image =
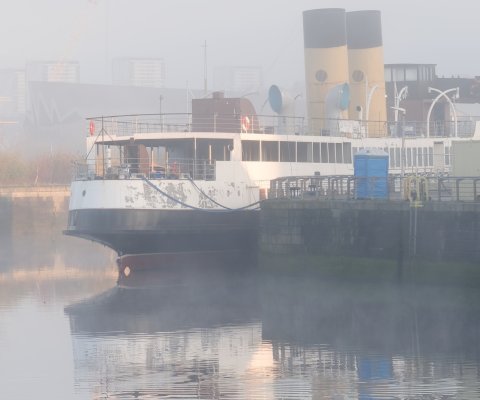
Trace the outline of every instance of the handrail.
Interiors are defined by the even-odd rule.
[[[88,180],[107,179],[111,180],[122,179],[135,179],[142,174],[152,179],[185,179],[206,180],[208,181],[215,180],[216,174],[216,164],[215,160],[170,158],[169,160],[161,163],[154,162],[148,157],[141,158],[127,157],[107,157],[104,159],[90,159],[74,162],[74,180]]]
[[[390,175],[386,177],[364,177],[344,175],[333,175],[331,176],[294,176],[278,178],[271,181],[268,198],[275,199],[297,198],[307,200],[346,200],[363,199],[397,201],[407,201],[424,203],[433,202],[457,202],[466,203],[470,202],[480,203],[480,195],[477,188],[480,177],[459,177],[428,175]]]
[[[90,135],[97,134],[102,127],[107,135],[120,136],[148,133],[179,132],[218,132],[280,134],[302,135],[307,134],[340,137],[344,136],[362,138],[383,136],[392,137],[454,137],[456,128],[459,137],[470,137],[474,136],[477,120],[473,118],[467,121],[430,121],[432,135],[427,133],[427,122],[421,121],[403,121],[399,122],[372,120],[364,121],[343,119],[309,118],[294,116],[262,115],[250,114],[220,114],[200,116],[189,113],[167,113],[165,114],[132,114],[114,115],[87,118],[88,127],[85,132]]]

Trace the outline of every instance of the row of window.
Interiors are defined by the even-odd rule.
[[[399,65],[401,66],[389,66],[385,67],[385,82],[405,82],[428,81],[432,81],[435,77],[435,66],[429,65],[409,65],[405,66]]]
[[[338,163],[351,164],[353,156],[363,149],[356,147],[351,148],[351,143],[323,143],[271,141],[242,140],[242,161],[249,161],[278,162],[303,162],[326,163]],[[393,148],[382,148],[389,156],[389,168],[401,168],[402,160],[402,156],[405,161],[405,167],[433,167],[434,163],[434,154],[433,147],[409,147],[403,149],[397,147]],[[450,147],[445,147],[444,161],[445,165],[450,165]]]
[[[352,152],[351,143],[324,143],[273,141],[242,140],[242,161],[249,161],[280,162],[303,162],[326,163],[339,163],[352,164]]]
[[[396,147],[397,148],[386,148],[380,149],[385,151],[389,156],[389,168],[401,168],[402,156],[405,161],[405,167],[434,167],[434,154],[433,147],[415,147],[413,148],[409,147],[404,149]],[[445,147],[444,161],[445,165],[450,165],[450,147]],[[355,155],[361,148],[353,147],[353,155]]]

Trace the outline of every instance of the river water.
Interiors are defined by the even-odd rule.
[[[133,273],[119,283],[113,255],[102,247],[71,238],[25,237],[21,240],[2,242],[0,268],[0,399],[375,399],[480,399],[480,296],[477,288],[439,287],[401,287],[376,284],[323,281],[315,276],[279,275],[251,270],[241,273],[227,265],[198,267],[167,265],[157,272]]]

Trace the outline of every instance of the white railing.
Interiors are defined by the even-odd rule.
[[[171,159],[160,164],[157,163],[153,164],[149,158],[106,158],[104,159],[100,158],[95,160],[87,160],[74,163],[74,180],[87,180],[106,179],[110,180],[125,179],[136,179],[144,177],[151,179],[183,179],[206,180],[215,180],[216,176],[216,166],[215,161],[186,159]]]
[[[340,119],[309,119],[300,117],[269,115],[215,115],[200,117],[190,114],[174,114],[146,114],[97,117],[88,119],[87,134],[92,135],[130,136],[136,134],[171,132],[218,132],[280,134],[302,135],[307,134],[323,136],[372,137],[454,137],[456,131],[459,137],[472,137],[475,131],[476,120],[462,121],[431,121],[429,125],[430,132],[427,133],[427,122],[409,121],[402,122],[384,121],[364,121]]]

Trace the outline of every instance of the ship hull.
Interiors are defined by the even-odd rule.
[[[135,254],[125,254],[117,258],[117,263],[119,275],[118,283],[124,285],[130,286],[139,279],[143,279],[146,273],[150,271],[160,269],[165,274],[182,271],[182,276],[185,271],[189,274],[195,271],[210,271],[214,270],[217,277],[220,270],[232,274],[241,271],[247,271],[253,269],[257,266],[256,251],[249,247],[244,249],[232,250],[194,251],[170,252]],[[164,282],[165,275],[162,275],[161,281]]]
[[[111,248],[117,252],[119,256],[128,255],[206,252],[232,251],[251,252],[257,244],[258,212],[250,210],[217,212],[208,212],[201,210],[180,210],[90,209],[70,210],[68,227],[65,234],[98,242]]]

